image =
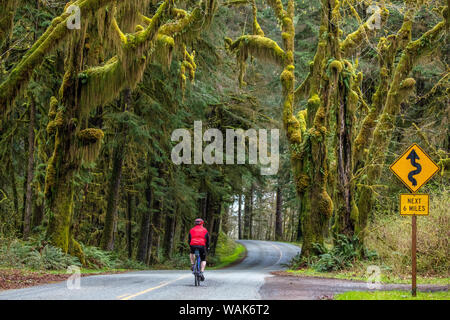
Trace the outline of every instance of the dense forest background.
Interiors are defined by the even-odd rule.
[[[398,194],[406,190],[387,168],[413,141],[421,145],[442,169],[420,192],[431,194],[431,215],[419,220],[419,272],[448,275],[449,203],[449,82],[448,1],[360,1],[314,0],[152,1],[79,0],[70,2],[49,0],[0,0],[0,250],[0,265],[27,266],[50,269],[73,263],[91,267],[105,267],[104,256],[115,257],[120,267],[183,266],[187,261],[187,233],[196,217],[203,218],[212,237],[212,256],[233,238],[302,242],[304,251],[291,267],[312,265],[321,270],[346,268],[358,261],[378,259],[388,269],[400,273],[408,269],[410,219],[398,216]],[[262,176],[258,165],[173,165],[171,133],[177,128],[193,129],[194,121],[202,121],[205,128],[280,129],[280,167],[277,175]],[[81,29],[66,28],[70,3],[81,8]],[[66,257],[67,261],[52,265],[51,255]],[[378,12],[367,10],[376,3]],[[376,18],[379,26],[369,26]]]

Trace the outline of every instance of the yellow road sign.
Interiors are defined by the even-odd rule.
[[[391,171],[414,193],[418,191],[433,175],[439,171],[439,168],[431,159],[417,144],[412,144],[390,167]]]
[[[429,194],[400,194],[400,215],[429,215]]]

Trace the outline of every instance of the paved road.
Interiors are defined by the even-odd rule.
[[[48,299],[57,300],[78,300],[82,299],[97,300],[137,300],[141,299],[164,300],[189,299],[206,300],[210,299],[225,300],[235,299],[246,300],[261,299],[259,292],[260,287],[264,284],[264,278],[270,276],[271,271],[284,269],[284,265],[301,250],[297,247],[286,243],[251,240],[240,241],[247,249],[247,257],[240,263],[232,267],[220,270],[205,271],[206,280],[197,288],[195,296],[191,295],[194,288],[194,278],[189,270],[144,271],[110,275],[103,275],[84,277],[80,279],[80,289],[68,290],[66,282],[44,285],[28,288],[0,292],[0,300],[8,299],[19,300],[44,300]]]

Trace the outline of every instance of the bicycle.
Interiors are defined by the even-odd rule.
[[[200,254],[198,250],[195,250],[195,261],[193,271],[195,282],[195,286],[200,286],[201,278],[200,271],[201,273],[201,263]]]

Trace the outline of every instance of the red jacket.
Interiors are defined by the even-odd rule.
[[[201,225],[196,225],[196,226],[192,228],[189,232],[189,245],[194,246],[204,246],[208,247],[209,245],[209,234],[206,228],[205,228]]]

